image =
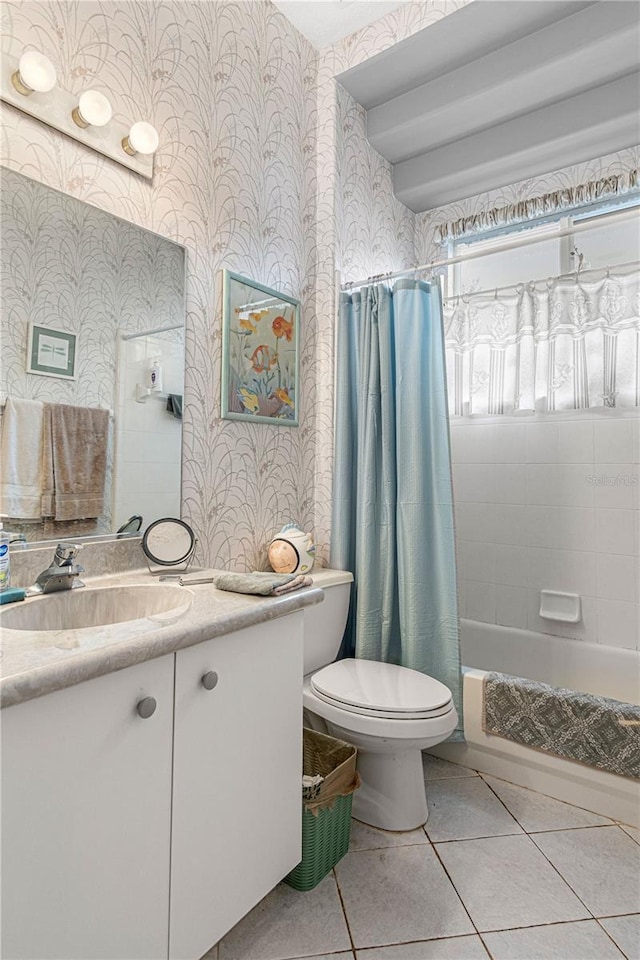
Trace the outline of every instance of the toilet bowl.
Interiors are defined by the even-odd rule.
[[[391,831],[411,830],[425,823],[428,816],[421,751],[448,738],[458,724],[457,714],[448,688],[435,679],[404,667],[370,660],[350,659],[335,661],[346,623],[352,577],[349,573],[332,570],[313,570],[314,585],[326,591],[323,604],[305,609],[304,642],[305,673],[303,695],[306,725],[352,743],[358,748],[358,764],[362,785],[354,796],[353,815],[367,824]]]

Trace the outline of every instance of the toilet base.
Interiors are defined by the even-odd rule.
[[[359,747],[358,768],[361,778],[361,787],[354,795],[352,813],[355,818],[372,826],[391,831],[406,831],[415,829],[426,824],[428,813],[421,750],[416,748],[390,753],[371,753]]]

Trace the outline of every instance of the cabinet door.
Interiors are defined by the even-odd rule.
[[[167,956],[170,835],[171,755],[174,658],[172,654],[2,710],[2,958],[82,960],[157,960]],[[145,697],[154,697],[158,704],[153,715],[143,720],[136,706]]]
[[[302,612],[297,613],[206,642],[176,653],[173,814],[171,878],[170,951],[171,960],[197,960],[301,860]],[[211,690],[204,687],[202,679],[213,671],[218,680]]]

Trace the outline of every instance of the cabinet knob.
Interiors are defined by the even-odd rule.
[[[136,709],[138,715],[143,719],[150,718],[155,712],[158,703],[154,697],[146,697],[138,702]]]
[[[214,671],[208,671],[202,676],[201,681],[203,687],[207,690],[213,690],[216,686],[218,682],[219,678],[218,674]]]

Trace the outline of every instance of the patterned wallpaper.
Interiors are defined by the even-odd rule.
[[[2,160],[7,166],[186,245],[188,252],[183,514],[196,528],[205,562],[238,568],[262,565],[265,541],[283,522],[294,518],[309,529],[313,524],[315,429],[316,336],[315,289],[315,99],[316,53],[270,3],[222,3],[103,0],[41,2],[5,2],[2,32],[12,38],[15,54],[29,43],[37,46],[56,63],[62,85],[77,93],[91,86],[108,93],[119,120],[150,119],[161,133],[152,184],[3,104]],[[226,267],[303,299],[304,336],[302,346],[302,427],[296,430],[220,420],[219,387],[221,348],[221,269]]]
[[[121,120],[150,119],[159,128],[161,141],[152,184],[3,105],[2,161],[11,168],[184,244],[188,248],[185,439],[183,515],[193,524],[201,540],[203,561],[239,569],[265,565],[265,541],[285,521],[293,519],[315,532],[320,560],[329,558],[333,429],[333,337],[338,268],[344,281],[429,259],[435,222],[463,214],[489,198],[478,198],[415,218],[392,198],[390,167],[366,143],[363,111],[334,81],[341,72],[461,8],[467,0],[433,0],[411,3],[318,54],[267,0],[252,2],[192,2],[188,0],[44,0],[5,0],[1,23],[17,54],[30,42],[56,61],[64,87],[79,93],[90,85],[108,93]],[[301,428],[290,429],[220,420],[221,270],[226,267],[301,298],[303,314]],[[505,198],[549,188],[555,174],[493,193]]]

